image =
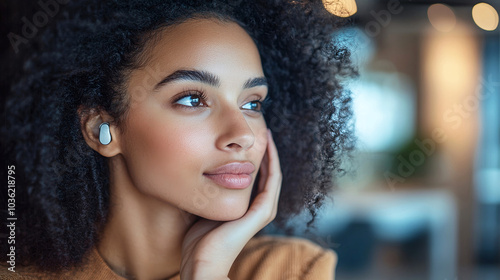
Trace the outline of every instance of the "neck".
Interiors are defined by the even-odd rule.
[[[181,259],[181,248],[184,236],[194,220],[194,216],[164,202],[140,192],[132,183],[123,160],[120,155],[110,159],[110,205],[108,219],[97,248],[103,258],[111,268],[119,275],[136,279],[164,279],[175,275],[179,272]]]

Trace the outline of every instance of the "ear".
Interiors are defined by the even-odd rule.
[[[105,112],[96,110],[95,109],[87,110],[79,107],[78,111],[80,118],[81,130],[83,135],[86,142],[92,149],[96,151],[103,156],[108,157],[112,157],[122,152],[121,151],[119,129],[114,123],[112,118]],[[108,122],[111,135],[111,142],[107,145],[103,145],[99,140],[100,126],[103,122]]]

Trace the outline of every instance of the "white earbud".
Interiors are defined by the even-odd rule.
[[[108,145],[111,141],[112,140],[110,130],[109,123],[105,122],[99,126],[99,139],[100,143],[104,145]]]

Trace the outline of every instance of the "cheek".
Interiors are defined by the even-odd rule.
[[[188,178],[193,177],[193,174],[189,174],[188,171],[196,171],[200,169],[200,164],[199,157],[203,155],[202,144],[204,143],[203,139],[193,132],[183,130],[182,128],[178,129],[174,129],[169,127],[171,132],[165,132],[160,135],[154,135],[145,143],[150,145],[144,150],[144,157],[148,162],[146,164],[150,169],[154,176],[161,180],[168,179],[170,184],[179,184],[177,178]]]
[[[196,180],[202,169],[203,160],[210,144],[210,134],[207,134],[207,128],[197,124],[191,124],[187,125],[183,122],[174,118],[156,117],[150,112],[146,114],[136,114],[130,120],[127,127],[128,133],[124,137],[125,155],[130,174],[136,186],[141,190],[149,192],[159,188],[164,189],[172,186],[185,187],[186,183]]]
[[[203,127],[180,125],[182,122],[175,122],[162,126],[161,131],[150,134],[145,141],[147,145],[147,154],[163,167],[168,169],[162,171],[170,173],[174,173],[201,168],[200,164],[200,160],[206,152],[209,138]]]
[[[254,152],[258,160],[256,161],[260,164],[267,150],[268,141],[267,134],[267,128],[264,122],[263,124],[259,125],[257,129],[254,130],[255,135]]]

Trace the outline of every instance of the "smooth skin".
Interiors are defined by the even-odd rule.
[[[277,150],[260,109],[260,103],[267,95],[267,88],[257,48],[250,36],[236,23],[219,21],[214,19],[192,19],[160,31],[159,39],[150,42],[142,56],[143,65],[130,73],[126,84],[129,109],[120,127],[106,112],[81,110],[82,133],[89,146],[107,158],[110,169],[110,188],[111,196],[109,217],[97,248],[102,257],[116,273],[125,277],[139,279],[165,279],[180,272],[181,279],[227,279],[232,264],[245,245],[256,233],[273,220],[276,214],[282,178]],[[218,185],[204,175],[221,166],[233,162],[251,163],[255,166],[250,187],[242,189],[231,189]],[[113,141],[108,145],[99,144],[99,124],[109,122]],[[261,172],[257,194],[250,206],[250,198],[257,172]]]

